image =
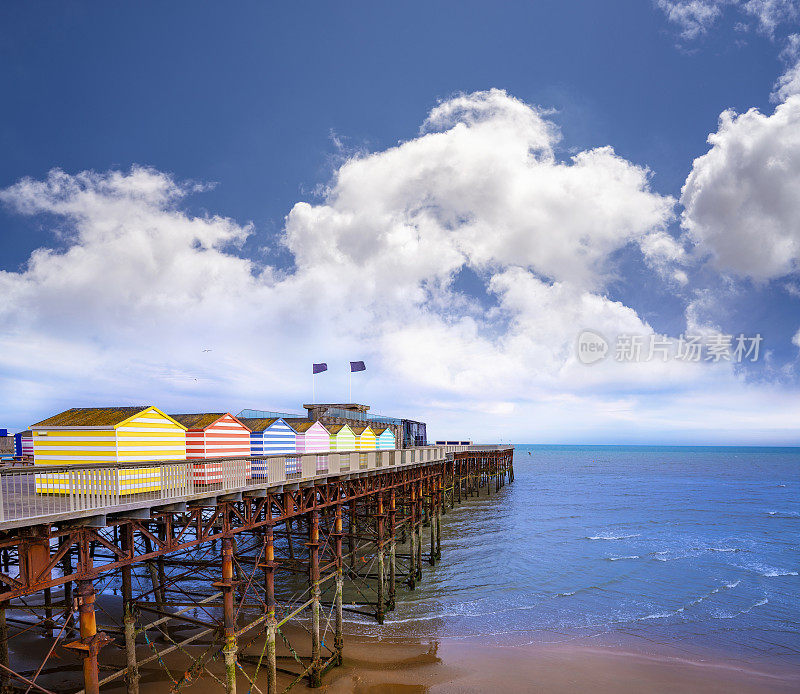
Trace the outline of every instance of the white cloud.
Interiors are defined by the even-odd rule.
[[[730,3],[726,0],[656,0],[656,4],[666,15],[669,21],[681,27],[681,36],[685,39],[694,39],[701,35],[705,34],[721,15],[723,7]]]
[[[530,431],[532,415],[549,424],[549,436],[572,431],[578,409],[585,413],[587,431],[626,421],[631,411],[662,411],[663,401],[646,395],[727,384],[734,378],[727,367],[605,363],[588,369],[574,359],[575,338],[586,327],[612,338],[619,332],[649,334],[653,329],[630,308],[605,296],[606,280],[613,275],[613,256],[625,247],[640,248],[643,259],[660,272],[683,261],[684,251],[665,231],[675,201],[650,190],[648,171],[605,147],[584,151],[563,162],[557,157],[558,130],[545,114],[497,90],[455,97],[432,110],[419,136],[392,148],[345,161],[318,203],[297,203],[287,216],[283,241],[296,262],[292,272],[257,265],[235,251],[256,229],[221,216],[191,216],[181,206],[186,196],[203,186],[185,185],[154,169],[70,175],[56,170],[44,181],[25,179],[2,192],[3,202],[19,213],[55,215],[66,250],[38,249],[21,272],[1,272],[0,385],[16,396],[0,414],[22,426],[59,408],[80,404],[153,401],[169,409],[252,406],[287,407],[304,398],[310,362],[324,359],[332,365],[363,357],[369,365],[354,394],[357,398],[454,427],[444,435],[464,435],[470,426],[485,426],[474,406],[503,415],[517,431]],[[485,297],[463,296],[453,288],[454,277],[466,267],[484,282]],[[335,368],[317,382],[318,395],[336,399],[346,393],[346,376]]]
[[[778,106],[772,115],[765,115],[754,109],[740,115],[728,110],[721,115],[718,130],[709,136],[710,151],[695,161],[682,191],[681,202],[685,207],[681,222],[701,254],[711,254],[713,264],[720,270],[760,280],[783,276],[796,270],[800,259],[800,111],[800,96],[794,96]]]
[[[739,13],[740,19],[737,26],[741,29],[747,29],[750,21],[755,20],[756,30],[772,38],[780,25],[796,19],[800,10],[798,0],[656,0],[656,4],[665,14],[668,20],[680,27],[682,39],[692,40],[708,33],[709,29],[719,20],[727,9],[732,8]]]
[[[800,329],[798,329],[797,333],[794,335],[792,339],[792,343],[799,348],[800,348]]]
[[[791,96],[800,95],[800,61],[791,66],[778,78],[771,96],[772,102],[781,102],[786,100]]]
[[[756,18],[758,22],[758,27],[761,32],[772,37],[779,25],[783,23],[790,22],[798,17],[799,9],[797,0],[748,0],[741,5],[744,12]]]

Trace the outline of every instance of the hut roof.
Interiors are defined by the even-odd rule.
[[[288,418],[284,420],[290,427],[299,433],[304,433],[316,423],[315,421],[311,421],[306,419],[298,418]]]
[[[351,427],[354,432],[357,435],[361,435],[366,429],[370,429],[374,434],[374,431],[371,426],[367,425],[363,426],[357,426]]]
[[[389,427],[385,426],[374,426],[376,427],[371,427],[374,433],[378,436],[385,432],[385,431],[389,430]]]
[[[150,406],[141,406],[117,407],[87,408],[72,408],[32,425],[31,428],[62,427],[84,427],[115,426],[136,415],[146,410]]]
[[[243,418],[238,420],[252,431],[258,432],[266,430],[268,428],[280,418]]]
[[[20,432],[18,432],[18,435],[22,437],[28,437],[32,436],[32,431],[30,429]]]
[[[189,429],[204,429],[210,426],[228,413],[190,413],[188,414],[171,414],[170,417]]]

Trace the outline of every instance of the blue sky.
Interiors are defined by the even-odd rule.
[[[786,403],[796,402],[800,285],[797,275],[798,219],[790,201],[763,230],[749,223],[728,231],[724,199],[744,200],[750,214],[800,196],[792,89],[770,98],[781,75],[792,76],[800,28],[794,3],[698,1],[708,12],[693,16],[685,2],[423,3],[239,3],[234,7],[180,3],[123,5],[37,3],[6,5],[0,11],[0,85],[5,106],[0,112],[0,232],[7,332],[0,364],[2,421],[14,429],[68,405],[144,400],[175,408],[287,408],[308,398],[310,360],[369,360],[360,395],[378,409],[429,420],[435,433],[549,442],[800,443]],[[649,173],[606,192],[619,202],[601,235],[578,223],[576,253],[588,242],[593,260],[569,268],[570,243],[546,246],[571,221],[554,213],[597,188],[614,162],[593,160],[562,201],[532,199],[517,211],[512,200],[465,203],[482,179],[464,176],[455,198],[422,174],[391,197],[381,198],[398,178],[434,159],[443,168],[484,160],[484,146],[527,146],[553,125],[561,131],[541,156],[569,166],[573,155],[613,146],[621,177],[646,167]],[[587,321],[587,297],[597,297],[605,331],[640,328],[677,337],[689,327],[764,335],[768,359],[723,373],[707,368],[698,376],[612,371],[586,380],[567,349],[584,324],[541,332],[537,322],[549,311]],[[419,257],[411,255],[394,297],[380,281],[390,271],[360,247],[396,238],[385,222],[422,205],[432,205],[442,226],[425,238],[428,221],[415,216]],[[696,197],[686,222],[681,190],[726,109],[741,114],[756,108],[766,121],[735,121],[694,177]],[[781,197],[759,172],[763,150],[782,153]],[[506,191],[548,180],[510,169],[497,179]],[[693,386],[720,405],[699,429]],[[343,397],[347,373],[341,368],[318,386],[327,397]],[[205,242],[168,225],[202,219],[212,240]],[[520,103],[534,115],[516,141],[495,138],[514,129]],[[320,290],[363,269],[365,279],[320,299]],[[752,246],[773,245],[780,256],[747,266]],[[432,144],[437,133],[464,150],[451,161]],[[438,252],[443,270],[407,279]],[[93,253],[105,254],[107,276],[83,262]],[[34,189],[55,167],[71,178]],[[111,224],[131,241],[96,236]],[[600,200],[582,209],[586,220],[604,212]],[[463,219],[473,221],[481,240],[459,231]],[[29,263],[35,249],[53,249],[34,269]],[[121,172],[128,182],[109,186],[107,172]],[[661,235],[660,253],[647,255],[656,231]],[[497,224],[511,229],[490,249]],[[97,284],[108,288],[108,304],[97,303]],[[97,206],[90,194],[126,205]],[[181,262],[159,266],[167,251]],[[198,361],[207,342],[215,358]],[[131,166],[149,172],[133,181]],[[473,137],[459,140],[460,123]],[[445,104],[440,120],[428,117]]]

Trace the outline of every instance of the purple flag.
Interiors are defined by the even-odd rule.
[[[350,361],[350,368],[351,372],[357,372],[366,370],[366,367],[364,361]]]
[[[327,371],[327,363],[314,363],[312,366],[312,370],[313,374],[317,374],[322,372]]]

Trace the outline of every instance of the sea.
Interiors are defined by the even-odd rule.
[[[515,481],[490,496],[473,497],[447,511],[442,524],[442,560],[434,568],[424,563],[422,583],[413,591],[399,589],[397,608],[388,614],[384,627],[359,625],[379,638],[408,637],[475,640],[499,645],[560,644],[637,645],[645,650],[666,651],[691,658],[726,657],[755,665],[800,666],[800,448],[518,445],[514,455]]]

